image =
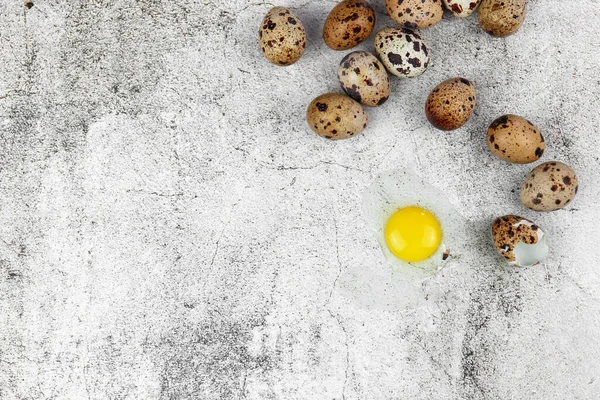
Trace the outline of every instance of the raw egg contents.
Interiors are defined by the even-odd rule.
[[[419,277],[431,276],[444,267],[447,263],[456,261],[466,252],[471,251],[468,241],[467,222],[458,209],[452,205],[450,196],[434,186],[411,170],[403,169],[386,172],[378,176],[364,192],[362,202],[363,214],[367,227],[372,231],[387,265],[406,276]]]
[[[442,233],[440,225],[435,216],[428,211],[422,208],[413,206],[400,209],[391,217],[387,223],[385,230],[385,236],[386,242],[390,250],[394,255],[402,260],[409,262],[415,262],[425,260],[435,253],[441,242]]]

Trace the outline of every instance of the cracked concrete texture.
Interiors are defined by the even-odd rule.
[[[334,2],[285,1],[307,26],[309,44],[300,62],[284,69],[270,65],[256,45],[258,24],[272,3],[243,1],[80,0],[38,0],[29,10],[20,2],[4,2],[0,14],[0,399],[597,399],[600,392],[600,291],[599,168],[600,9],[596,0],[583,0],[571,5],[558,0],[529,1],[526,21],[516,36],[494,40],[479,29],[475,16],[463,21],[447,15],[440,24],[421,33],[433,52],[431,68],[420,78],[408,81],[392,80],[392,97],[384,106],[368,110],[370,122],[365,133],[348,141],[330,142],[315,136],[304,123],[305,106],[320,93],[339,90],[335,70],[344,53],[328,49],[319,36],[322,25]],[[364,190],[383,171],[408,166],[446,193],[449,202],[469,220],[471,250],[432,278],[413,280],[389,269],[363,219],[359,201]],[[525,115],[541,129],[549,145],[542,161],[556,159],[569,163],[578,173],[581,189],[571,208],[548,214],[533,213],[519,204],[518,186],[532,166],[510,165],[494,158],[484,141],[487,124],[504,112]],[[513,212],[537,221],[549,235],[552,247],[549,261],[539,267],[517,270],[505,266],[491,246],[488,231],[492,218]],[[436,132],[427,122],[422,108],[431,87],[452,76],[465,76],[475,83],[478,94],[477,112],[465,127],[451,133]],[[392,24],[377,1],[378,28]],[[370,50],[372,38],[357,48]]]

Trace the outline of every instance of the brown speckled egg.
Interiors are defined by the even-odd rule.
[[[375,35],[374,43],[375,51],[377,55],[386,68],[391,74],[401,78],[413,78],[419,76],[425,72],[430,62],[430,58],[429,51],[426,44],[418,34],[409,28],[384,28]]]
[[[384,67],[378,59],[370,53],[363,51],[357,51],[351,53],[344,57],[339,66],[338,71],[338,76],[342,89],[353,99],[367,106],[378,106],[383,104],[390,97],[390,88],[388,76]]]
[[[386,0],[386,9],[389,15],[394,21],[403,26],[411,28],[416,28],[421,29],[430,27],[440,22],[443,16],[443,11],[442,0]]]
[[[476,95],[474,85],[468,80],[464,78],[452,78],[441,83],[434,88],[427,99],[425,106],[425,110],[427,118],[436,128],[447,131],[456,129],[464,125],[469,119],[473,113],[476,102]]]
[[[533,169],[523,182],[520,195],[522,203],[527,207],[536,211],[552,211],[560,209],[572,202],[578,190],[578,180],[576,175],[572,168],[565,164],[560,162],[553,161],[544,163]]]
[[[259,30],[259,42],[263,55],[271,62],[277,65],[283,66],[287,66],[296,62],[302,55],[306,46],[306,35],[304,27],[299,18],[288,9],[283,7],[273,7],[265,16]]]
[[[487,133],[487,142],[490,149],[497,157],[505,161],[521,164],[531,163],[537,160],[543,155],[545,148],[544,138],[538,129],[529,121],[522,117],[514,115],[505,115],[496,119],[490,126]]]
[[[481,0],[442,0],[447,9],[455,16],[459,18],[465,18],[471,15],[475,11]]]
[[[526,267],[538,264],[546,259],[548,254],[548,247],[546,243],[546,238],[544,233],[538,226],[528,219],[514,215],[508,215],[495,219],[492,225],[492,237],[496,248],[499,254],[503,256],[509,264],[519,267]]]
[[[345,0],[335,6],[326,19],[323,30],[323,38],[326,44],[331,48],[335,50],[345,50],[354,47],[369,37],[373,30],[375,23],[375,13],[371,6],[364,0]]]
[[[478,17],[481,28],[490,34],[496,37],[506,37],[512,35],[519,29],[525,18],[526,10],[526,0],[483,0],[478,11]]]
[[[310,103],[307,110],[307,121],[312,130],[319,135],[328,139],[347,139],[363,131],[367,127],[368,117],[362,106],[357,102],[346,95],[330,93],[319,96]]]

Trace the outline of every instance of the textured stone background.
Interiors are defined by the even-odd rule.
[[[317,94],[338,90],[336,66],[345,53],[327,49],[320,37],[321,26],[335,1],[283,0],[305,23],[310,41],[302,60],[288,68],[275,67],[262,58],[256,42],[260,19],[273,4],[238,0],[34,0],[30,10],[21,1],[3,0],[0,9],[0,399],[600,399],[600,218],[599,136],[600,5],[597,0],[531,0],[523,29],[508,39],[494,39],[480,30],[475,17],[460,21],[448,15],[440,24],[422,33],[433,51],[433,63],[423,77],[408,81],[392,80],[392,98],[382,107],[368,110],[371,122],[364,135],[339,143],[317,138],[304,124],[305,107]],[[413,280],[388,268],[361,215],[360,196],[380,172],[408,166],[447,194],[447,201],[469,219],[471,251],[433,278]],[[579,174],[581,191],[571,207],[551,214],[535,214],[518,203],[518,186],[531,167],[510,165],[493,158],[484,141],[486,127],[495,117],[508,112],[526,116],[542,130],[549,146],[543,160],[557,159],[571,164]],[[549,232],[552,248],[549,262],[523,271],[506,267],[490,245],[488,230],[491,219],[511,212],[532,218]],[[464,128],[448,134],[430,128],[422,107],[430,89],[444,79],[459,75],[475,81],[479,96],[476,114]],[[378,27],[392,25],[377,0]],[[370,50],[372,38],[358,48]]]

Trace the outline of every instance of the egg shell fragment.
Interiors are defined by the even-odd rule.
[[[427,118],[436,128],[447,131],[457,129],[464,125],[469,119],[473,113],[476,102],[476,95],[474,85],[468,80],[464,78],[452,78],[441,83],[434,88],[427,99],[425,106],[425,110]]]
[[[537,160],[544,154],[545,148],[545,141],[543,136],[537,127],[527,119],[516,115],[509,114],[501,116],[492,122],[487,132],[487,143],[491,151],[499,158],[505,161],[520,164],[524,164],[533,162]]]
[[[307,111],[307,121],[312,130],[319,135],[328,139],[347,139],[361,132],[366,128],[368,121],[368,117],[360,103],[345,95],[333,93],[329,93],[317,97],[309,105]]]
[[[547,212],[561,209],[572,202],[578,191],[578,179],[573,169],[566,164],[556,161],[552,161],[541,164],[532,170],[522,183],[520,196],[521,201],[525,206],[533,210]]]
[[[497,37],[506,37],[511,35],[518,31],[525,18],[526,12],[526,0],[483,0],[478,11],[478,18],[481,28],[491,35]]]
[[[378,106],[383,104],[390,97],[390,90],[389,79],[386,70],[379,60],[373,55],[365,51],[357,51],[351,53],[344,57],[339,66],[338,71],[338,76],[342,89],[353,99],[367,106]]]
[[[288,66],[298,61],[302,55],[306,46],[306,34],[304,26],[298,17],[288,9],[284,7],[273,7],[265,16],[259,29],[259,43],[263,54],[267,60],[274,64],[281,66]]]
[[[500,255],[504,257],[509,264],[519,267],[526,267],[538,264],[546,259],[548,254],[548,247],[546,243],[546,238],[544,233],[538,226],[528,219],[514,215],[508,215],[496,219],[492,225],[492,236],[495,247]]]
[[[386,0],[386,10],[392,20],[405,27],[422,29],[430,27],[440,22],[443,16],[443,8],[441,0]]]
[[[335,50],[345,50],[354,47],[368,38],[372,32],[375,24],[375,13],[372,7],[364,0],[347,0],[339,3],[332,9],[325,22],[323,30],[323,38],[326,44],[331,48]]]
[[[429,51],[427,46],[420,36],[413,30],[406,28],[384,28],[375,35],[374,45],[376,54],[389,72],[394,75],[401,78],[413,78],[419,76],[424,73],[428,66],[430,61]]]
[[[446,9],[450,11],[453,15],[459,18],[465,18],[470,16],[475,11],[481,0],[443,0],[443,4],[445,5]]]

